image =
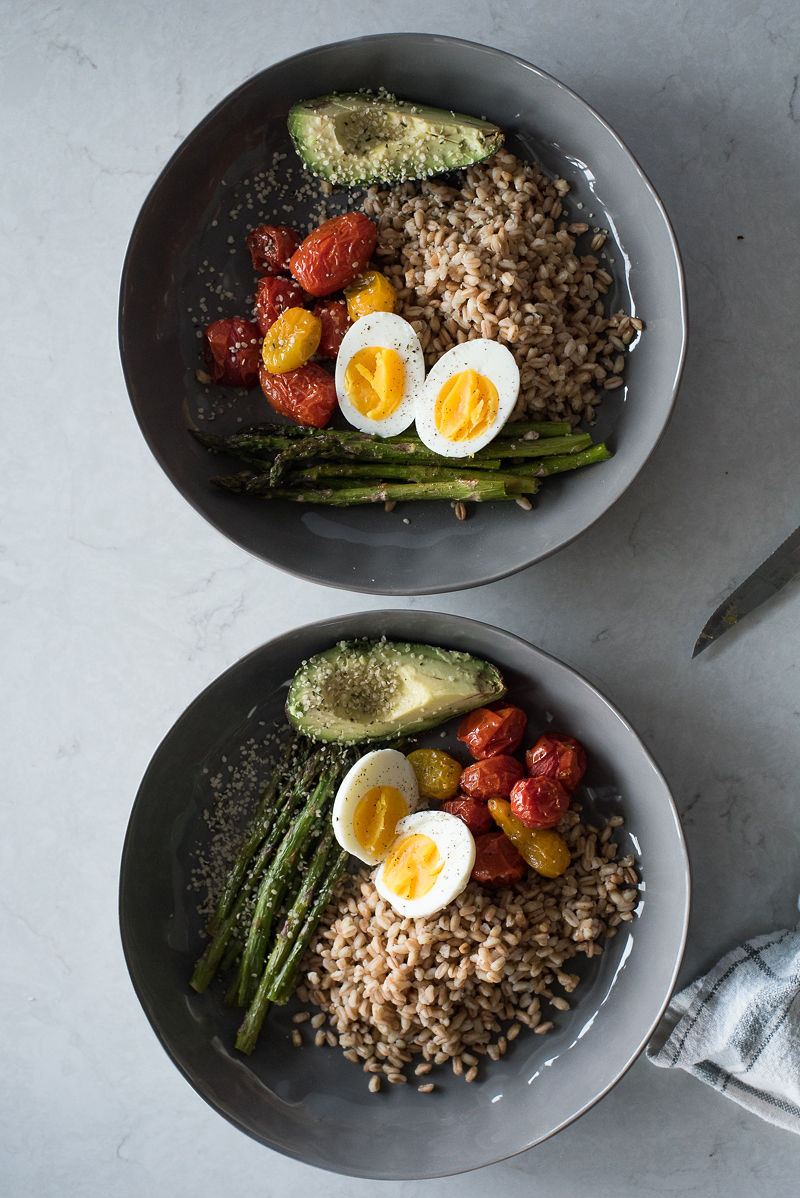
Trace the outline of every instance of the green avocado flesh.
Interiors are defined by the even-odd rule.
[[[420,732],[502,697],[507,689],[496,666],[468,654],[422,644],[362,640],[340,643],[303,663],[290,685],[286,708],[290,723],[299,731],[316,740],[349,744],[387,740]]]
[[[503,142],[503,133],[498,127],[484,120],[449,111],[396,100],[386,96],[360,92],[333,94],[301,102],[290,110],[288,121],[289,132],[299,155],[314,174],[332,183],[348,186],[355,186],[423,178],[482,160],[496,151]]]

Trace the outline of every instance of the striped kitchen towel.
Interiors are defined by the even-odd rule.
[[[768,1121],[800,1135],[800,925],[750,940],[727,954],[711,971],[674,996],[647,1050],[647,1057],[659,1067],[681,1067]]]

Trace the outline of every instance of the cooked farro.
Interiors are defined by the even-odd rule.
[[[572,864],[560,878],[548,879],[531,874],[525,881],[493,892],[470,881],[460,896],[438,915],[426,918],[401,918],[378,896],[366,869],[340,883],[305,960],[297,997],[320,1008],[310,1021],[318,1029],[326,1019],[341,1048],[371,1076],[370,1090],[379,1074],[398,1085],[410,1064],[417,1076],[445,1063],[469,1082],[477,1078],[480,1058],[500,1059],[523,1025],[543,1035],[569,1006],[567,998],[580,979],[562,967],[579,953],[589,957],[602,953],[602,940],[614,935],[619,924],[632,918],[638,898],[638,877],[632,856],[619,859],[611,831],[623,821],[614,816],[601,829],[582,822],[580,809],[575,805],[558,825],[571,847]]]
[[[569,186],[564,179],[548,177],[537,165],[523,162],[505,149],[489,160],[468,168],[461,189],[434,179],[382,189],[370,188],[362,207],[378,223],[377,259],[397,290],[397,311],[412,323],[420,338],[428,367],[453,344],[480,336],[502,341],[512,350],[520,368],[520,394],[516,414],[572,421],[591,420],[603,392],[618,386],[622,371],[617,343],[625,351],[643,327],[624,312],[606,313],[606,297],[613,280],[595,255],[606,243],[605,231],[594,231],[589,252],[580,253],[575,240],[589,229],[588,223],[559,220]]]

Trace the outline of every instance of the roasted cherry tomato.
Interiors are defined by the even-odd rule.
[[[246,240],[254,268],[259,274],[272,275],[288,273],[290,259],[300,244],[301,238],[293,229],[285,225],[277,225],[261,224],[248,234]]]
[[[462,820],[473,834],[473,836],[478,836],[494,829],[495,825],[492,817],[485,802],[462,794],[441,804],[441,810],[449,813]]]
[[[262,334],[266,334],[268,330],[283,312],[294,307],[303,308],[305,296],[297,281],[288,277],[266,276],[258,280],[254,303],[254,314]]]
[[[524,734],[527,718],[523,710],[512,705],[497,704],[493,706],[477,708],[466,716],[459,725],[457,734],[459,739],[465,743],[473,757],[479,759],[513,752],[519,745]]]
[[[523,776],[523,766],[516,758],[506,755],[498,755],[477,761],[464,769],[461,775],[460,788],[468,795],[485,801],[491,797],[508,797],[512,788]]]
[[[297,423],[322,428],[326,426],[337,406],[335,383],[329,372],[317,364],[309,362],[297,369],[279,374],[271,374],[262,363],[259,369],[259,379],[263,393],[275,411]]]
[[[572,737],[553,734],[544,734],[526,754],[526,764],[529,775],[542,775],[556,779],[570,792],[574,792],[584,775],[587,764],[587,755],[581,743]]]
[[[507,800],[499,798],[493,798],[488,801],[488,808],[495,821],[507,836],[524,859],[535,871],[548,878],[553,878],[562,875],[570,865],[571,855],[567,843],[559,833],[552,829],[539,829],[526,827],[513,813]]]
[[[557,779],[541,775],[522,779],[515,783],[510,792],[510,806],[513,813],[527,828],[551,828],[558,824],[570,806],[570,794]]]
[[[475,837],[476,855],[471,877],[475,881],[483,885],[499,887],[508,886],[525,875],[527,867],[525,861],[514,846],[502,831],[490,831]]]
[[[321,335],[317,353],[320,358],[333,359],[337,357],[342,340],[351,323],[348,315],[347,306],[344,301],[336,299],[323,299],[317,301],[313,306],[312,310],[321,322]]]
[[[345,289],[345,298],[350,319],[354,322],[361,317],[377,311],[394,312],[396,299],[395,289],[387,277],[379,271],[368,270]]]
[[[251,388],[258,382],[259,367],[261,358],[261,334],[257,324],[240,317],[230,317],[215,321],[205,329],[205,355],[212,381],[216,383]]]
[[[289,265],[291,273],[308,293],[316,297],[323,297],[352,283],[364,270],[375,248],[377,237],[376,226],[363,212],[352,211],[330,219],[311,232],[292,255]]]
[[[453,798],[458,792],[462,768],[460,763],[444,751],[433,749],[417,749],[408,754],[408,760],[414,770],[421,798],[441,801]]]
[[[297,369],[310,359],[317,349],[321,334],[321,323],[313,313],[301,307],[292,307],[281,313],[267,331],[263,341],[262,354],[263,364],[270,373],[278,374]]]

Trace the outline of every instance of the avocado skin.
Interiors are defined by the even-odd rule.
[[[364,186],[377,182],[394,182],[424,178],[479,161],[496,152],[503,142],[503,134],[499,127],[479,118],[365,92],[332,94],[297,103],[289,112],[288,127],[296,150],[312,173],[329,182],[346,186]]]
[[[293,677],[286,703],[287,717],[294,728],[314,740],[345,744],[384,742],[421,732],[501,698],[507,690],[498,668],[470,654],[418,643],[359,640],[342,642],[304,662]],[[402,682],[399,697],[393,695],[395,708],[402,705],[402,698],[416,687],[424,694],[426,689],[442,687],[442,693],[419,706],[397,711],[381,711],[379,706],[358,718],[344,716],[341,709],[347,706],[346,681],[369,682],[369,675],[377,669],[376,680],[391,674]],[[343,688],[338,712],[321,700],[321,687],[329,692],[338,685]]]

